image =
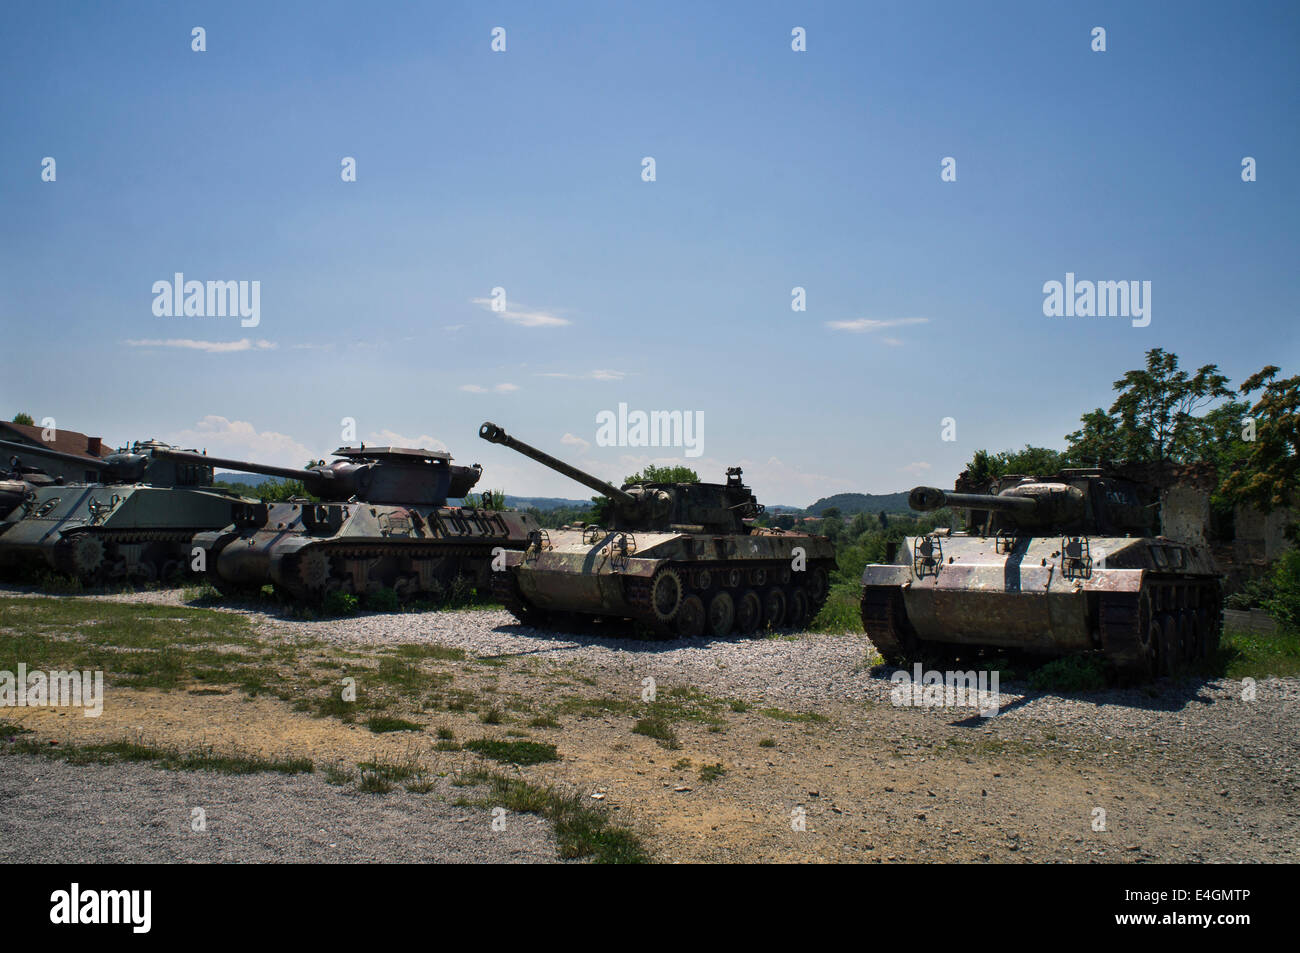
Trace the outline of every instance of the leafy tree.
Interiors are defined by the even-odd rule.
[[[1067,436],[1069,459],[1081,462],[1189,462],[1206,458],[1214,422],[1198,417],[1196,411],[1219,398],[1232,396],[1225,377],[1213,363],[1202,366],[1192,376],[1180,369],[1178,356],[1155,347],[1147,352],[1145,369],[1131,370],[1112,385],[1119,394],[1107,413],[1099,408],[1081,417],[1084,427]]]
[[[25,412],[19,412],[13,417],[12,423],[29,426],[34,426],[34,420],[32,416]]]
[[[624,481],[624,485],[638,483],[697,483],[701,481],[695,470],[684,466],[658,466],[649,463],[640,473],[629,475]],[[592,522],[604,526],[612,519],[611,500],[602,495],[592,497]]]
[[[1249,412],[1254,421],[1255,431],[1252,435],[1243,427],[1241,433],[1234,433],[1238,456],[1221,485],[1223,495],[1234,502],[1251,504],[1266,512],[1294,503],[1300,486],[1300,375],[1278,381],[1279,368],[1270,364],[1245,381],[1239,388],[1244,395],[1263,389]]]
[[[1022,451],[1009,450],[993,453],[982,449],[976,451],[967,467],[967,478],[976,485],[986,484],[994,478],[1009,474],[1036,475],[1054,473],[1065,464],[1064,456],[1059,452],[1051,449],[1026,445]]]

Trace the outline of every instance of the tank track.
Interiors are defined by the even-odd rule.
[[[472,542],[430,540],[407,544],[327,542],[314,543],[284,557],[281,567],[281,586],[292,598],[306,602],[319,601],[335,590],[359,595],[390,587],[404,600],[421,597],[442,597],[460,576],[479,586],[487,583],[487,576],[503,575],[489,571],[493,548],[504,541],[500,538],[477,538]],[[314,552],[329,558],[329,577],[323,587],[313,588],[304,583],[301,574],[302,560]],[[437,567],[420,567],[423,561],[439,561]]]
[[[902,599],[902,593],[896,587],[882,586],[864,586],[860,607],[864,631],[881,656],[891,665],[903,665],[917,660],[921,643],[911,632],[907,621]]]
[[[90,527],[67,532],[55,543],[52,552],[52,560],[55,568],[86,583],[133,578],[149,582],[190,574],[190,555],[193,536],[202,529],[144,530],[109,530]],[[98,540],[103,548],[102,563],[88,570],[78,566],[74,550],[79,541],[87,538]],[[144,547],[137,560],[128,561],[122,553],[122,547],[139,546]]]
[[[1138,593],[1107,593],[1100,597],[1097,614],[1104,658],[1121,674],[1130,677],[1149,678],[1176,674],[1191,665],[1214,656],[1218,651],[1222,628],[1222,594],[1217,580],[1148,577]]]
[[[659,569],[653,578],[624,577],[624,600],[636,611],[628,618],[659,638],[692,638],[707,634],[715,638],[744,632],[739,603],[751,591],[759,599],[760,612],[750,631],[768,626],[777,629],[807,625],[820,611],[829,596],[829,573],[834,565],[828,560],[814,560],[806,573],[794,574],[785,560],[668,563]],[[532,626],[546,625],[552,614],[529,603],[520,591],[514,574],[493,573],[493,590],[515,617]],[[672,612],[664,617],[655,609],[653,596],[655,583],[665,573],[676,575],[681,593]],[[714,599],[724,592],[733,600],[730,621],[722,631],[721,624],[726,622],[726,613],[718,610],[719,629],[712,627],[710,610]],[[805,607],[802,618],[791,618],[797,593],[801,592]],[[819,593],[810,582],[818,569],[823,573]],[[509,587],[497,577],[510,575]],[[797,574],[806,577],[796,582]]]
[[[1113,592],[1097,594],[1096,615],[1102,656],[1123,677],[1144,679],[1174,674],[1199,661],[1213,657],[1217,653],[1222,629],[1222,597],[1217,580],[1147,577],[1140,592]],[[865,633],[888,663],[899,666],[917,660],[921,653],[938,646],[918,639],[908,626],[901,590],[890,586],[866,586],[863,591],[861,607]]]

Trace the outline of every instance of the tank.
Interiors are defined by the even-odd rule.
[[[232,492],[212,487],[212,467],[166,461],[158,455],[170,446],[156,441],[137,442],[98,461],[41,447],[0,440],[0,449],[13,452],[20,479],[26,487],[20,500],[0,525],[0,567],[21,568],[45,566],[92,584],[111,580],[160,581],[174,578],[188,571],[191,542],[194,533],[230,524],[236,507],[247,501]],[[62,458],[102,473],[100,483],[60,483],[42,474],[37,468],[23,465],[23,459]]]
[[[982,649],[1018,650],[1045,658],[1097,652],[1118,672],[1143,679],[1169,673],[1217,651],[1222,625],[1222,583],[1207,545],[1200,538],[1177,539],[1160,535],[1160,489],[1152,484],[1124,479],[1100,469],[1069,469],[1047,478],[1014,475],[1000,478],[983,494],[949,492],[920,486],[910,492],[910,508],[924,512],[947,506],[968,511],[967,530],[958,533],[945,528],[903,541],[891,563],[864,568],[861,615],[867,635],[890,664],[911,664],[926,656]]]
[[[725,483],[635,483],[617,488],[514,438],[489,421],[480,427],[481,438],[513,449],[611,499],[610,527],[588,526],[535,534],[524,551],[507,554],[507,570],[492,576],[499,597],[521,622],[539,627],[556,623],[558,614],[575,614],[640,622],[655,635],[685,637],[748,634],[762,627],[803,626],[818,612],[828,596],[829,574],[836,566],[833,544],[825,537],[753,526],[752,519],[764,510],[743,482],[741,468],[729,468]]]
[[[218,531],[195,534],[194,546],[203,551],[206,579],[224,593],[248,593],[269,584],[296,601],[316,603],[335,591],[363,596],[389,587],[402,599],[443,596],[459,576],[486,589],[490,564],[503,550],[522,549],[539,525],[531,515],[472,506],[447,506],[448,499],[466,497],[481,475],[481,468],[452,465],[449,453],[422,449],[341,447],[331,455],[339,459],[299,470],[168,450],[165,459],[300,480],[317,502],[304,498],[280,502],[252,502],[238,506],[231,524]]]

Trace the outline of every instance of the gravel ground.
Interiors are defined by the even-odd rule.
[[[902,709],[891,706],[889,673],[873,674],[865,663],[875,654],[864,633],[805,633],[778,638],[641,641],[591,625],[580,633],[533,631],[499,610],[372,614],[313,622],[250,608],[221,607],[248,615],[265,637],[359,649],[426,643],[462,648],[470,657],[501,656],[540,662],[536,677],[514,664],[501,672],[529,692],[550,692],[545,670],[552,666],[593,686],[592,693],[639,694],[642,678],[653,675],[662,687],[689,684],[710,694],[828,715],[826,724],[785,724],[755,712],[733,716],[729,735],[682,727],[684,745],[697,763],[728,762],[728,778],[710,786],[676,775],[654,742],[626,732],[617,715],[565,723],[561,780],[609,789],[611,804],[625,804],[653,828],[666,856],[682,859],[840,859],[846,849],[891,859],[1293,861],[1300,839],[1300,678],[1260,679],[1254,700],[1246,700],[1241,681],[1184,681],[1066,696],[1030,692],[1024,684],[1002,683],[1002,714],[985,722],[968,709]],[[393,795],[378,805],[310,778],[215,779],[223,791],[245,784],[300,785],[323,802],[352,808],[312,811],[298,823],[290,851],[319,850],[341,838],[314,817],[359,819],[355,826],[374,831],[372,812],[408,802],[424,805],[446,826],[459,814],[428,796]],[[823,832],[816,848],[780,832],[790,804],[805,804]],[[290,822],[274,819],[272,800],[250,807],[240,822],[250,831]],[[183,592],[174,590],[90,598],[181,605]],[[1089,812],[1100,803],[1112,812],[1115,843],[1088,830]],[[32,785],[0,781],[0,818],[8,820],[12,798]],[[162,810],[154,800],[130,815],[147,832]],[[188,811],[166,820],[165,845],[187,831]],[[62,808],[75,819],[79,801],[115,775],[104,774]],[[370,849],[390,860],[410,839],[400,836]],[[159,771],[152,782],[160,788],[197,782]],[[56,766],[40,770],[138,772],[152,769],[120,766],[105,769]],[[37,817],[23,827],[52,830],[61,819]],[[778,736],[777,748],[759,749],[760,735]],[[370,856],[356,833],[355,854],[349,860]],[[227,859],[216,854],[176,854],[177,858]],[[110,802],[130,805],[135,794],[114,795]],[[0,859],[5,859],[5,828],[0,820]],[[265,854],[281,858],[279,842]]]
[[[503,610],[376,614],[316,621],[297,620],[255,609],[236,609],[288,640],[318,640],[332,645],[378,647],[410,643],[436,643],[463,649],[470,655],[533,657],[563,664],[577,664],[638,683],[649,674],[662,685],[689,684],[716,695],[731,695],[802,709],[891,703],[889,674],[873,674],[864,663],[875,651],[863,632],[838,634],[808,633],[773,639],[746,638],[644,641],[618,635],[557,633],[524,627]],[[1153,685],[1088,693],[1075,697],[1033,693],[1022,683],[1002,683],[1000,724],[1048,725],[1107,736],[1142,732],[1157,743],[1186,741],[1193,735],[1231,749],[1244,758],[1258,759],[1293,777],[1300,760],[1295,728],[1300,724],[1300,678],[1260,679],[1254,701],[1242,701],[1243,683],[1228,679],[1176,682],[1164,680]],[[183,590],[91,596],[118,601],[180,604]],[[926,713],[950,723],[954,712],[938,709]],[[16,596],[30,591],[0,586]]]
[[[473,789],[454,788],[441,780],[431,793],[411,793],[398,788],[387,794],[368,794],[330,785],[315,775],[243,774],[162,770],[138,764],[75,765],[30,755],[0,757],[0,863],[276,862],[285,863],[353,863],[376,862],[463,863],[556,862],[557,854],[549,823],[535,815],[505,815],[505,830],[491,830],[492,814],[482,808],[452,806],[455,797],[474,795]],[[191,830],[194,807],[206,813],[206,831]]]

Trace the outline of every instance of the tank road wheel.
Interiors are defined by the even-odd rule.
[[[767,593],[764,599],[764,618],[767,625],[773,629],[780,629],[786,621],[787,599],[785,591],[778,586],[773,586]]]
[[[803,587],[796,587],[791,594],[789,609],[789,626],[799,630],[805,629],[811,617],[811,603],[807,593]]]
[[[827,571],[824,567],[818,566],[810,570],[807,587],[812,612],[820,611],[828,596],[829,590],[829,577]]]
[[[90,534],[80,534],[71,544],[70,549],[71,567],[74,574],[84,579],[91,579],[104,569],[106,551],[102,540]]]
[[[1184,608],[1178,612],[1177,617],[1178,622],[1181,657],[1185,663],[1191,664],[1198,658],[1200,651],[1199,640],[1197,636],[1194,611]]]
[[[1159,645],[1160,653],[1160,674],[1172,676],[1179,667],[1181,654],[1179,650],[1179,634],[1176,614],[1162,613],[1158,618],[1157,623],[1160,627]]]
[[[325,553],[317,549],[309,549],[299,557],[299,577],[304,587],[312,591],[321,591],[327,589],[331,579],[331,564],[330,557]]]
[[[659,621],[667,622],[672,619],[682,603],[683,587],[679,575],[673,569],[667,568],[660,571],[651,582],[651,606]]]
[[[740,633],[747,635],[755,631],[761,623],[763,611],[762,601],[757,593],[752,590],[746,590],[740,597],[735,609],[737,627]]]
[[[708,610],[707,630],[713,637],[722,637],[728,635],[731,631],[736,618],[736,607],[731,595],[725,591],[720,591],[709,601]]]
[[[676,634],[680,638],[695,638],[701,636],[705,629],[706,615],[703,603],[699,596],[693,594],[682,600],[673,623]]]

